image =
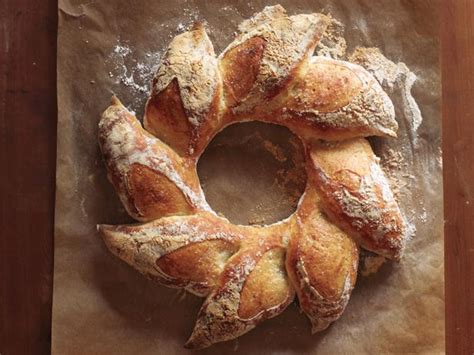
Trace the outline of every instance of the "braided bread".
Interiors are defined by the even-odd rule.
[[[206,297],[193,332],[186,345],[190,348],[202,348],[237,337],[249,331],[262,321],[280,314],[297,296],[301,308],[311,321],[313,332],[321,331],[342,314],[356,281],[359,251],[358,246],[394,260],[400,260],[406,238],[406,225],[376,157],[365,137],[373,135],[395,137],[397,129],[392,103],[375,79],[361,67],[347,62],[311,56],[331,19],[321,14],[288,16],[280,5],[266,8],[240,25],[238,37],[217,58],[203,26],[199,25],[173,39],[154,78],[151,93],[146,106],[143,128],[136,118],[115,97],[99,123],[99,140],[109,177],[128,213],[142,224],[116,226],[102,225],[98,227],[109,251],[148,277],[170,287],[182,288],[199,296]],[[257,120],[286,126],[302,139],[306,153],[307,186],[294,214],[279,223],[263,226],[235,225],[215,213],[206,202],[196,171],[197,160],[215,134],[231,123]]]

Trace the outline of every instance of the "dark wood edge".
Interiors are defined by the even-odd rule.
[[[474,354],[474,348],[474,0],[443,0],[442,5],[442,22],[441,26],[442,46],[441,54],[443,87],[442,91],[443,107],[443,152],[445,224],[445,300],[446,322],[446,349],[448,354]]]
[[[51,316],[52,294],[54,206],[55,196],[56,132],[57,105],[56,98],[56,49],[57,27],[57,2],[53,0],[2,0],[0,4],[0,200],[1,207],[0,246],[0,354],[49,354],[51,345]]]

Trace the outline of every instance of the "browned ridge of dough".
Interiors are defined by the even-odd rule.
[[[221,86],[215,53],[212,45],[202,25],[196,25],[192,30],[176,36],[171,43],[153,80],[152,92],[146,106],[144,121],[145,128],[169,145],[181,155],[190,155],[195,156],[200,145],[204,142],[201,136],[209,135],[219,122],[217,114],[219,109]]]
[[[316,14],[288,16],[283,8],[278,5],[269,7],[240,24],[237,38],[217,57],[203,26],[199,25],[173,39],[157,71],[145,112],[144,127],[115,97],[99,123],[99,141],[109,178],[130,216],[144,223],[118,226],[102,225],[98,227],[105,243],[112,253],[148,277],[168,287],[181,288],[206,298],[199,312],[197,322],[185,347],[199,349],[243,335],[264,320],[277,316],[297,297],[301,309],[310,320],[313,332],[322,331],[341,316],[348,302],[356,281],[360,247],[395,260],[400,260],[407,236],[405,222],[375,155],[365,137],[374,135],[395,137],[397,129],[392,103],[377,81],[362,66],[312,55],[330,20],[327,16]],[[214,135],[227,125],[245,120],[258,120],[286,126],[302,139],[306,152],[307,186],[294,214],[279,223],[263,226],[244,226],[231,224],[227,219],[217,216],[207,204],[196,171],[197,160]]]
[[[99,125],[99,142],[108,171],[108,175],[127,211],[135,219],[141,221],[148,221],[165,216],[179,214],[190,214],[195,212],[198,208],[207,206],[202,192],[200,188],[195,169],[186,169],[187,162],[165,144],[151,135],[143,129],[138,121],[118,100],[114,98],[114,103],[104,113]]]
[[[316,183],[327,209],[340,224],[345,229],[365,248],[391,259],[400,259],[405,244],[406,228],[401,213],[370,145],[365,139],[354,139],[338,143],[314,144],[310,150],[310,157],[315,173]]]
[[[192,130],[192,126],[187,119],[186,113],[184,109],[177,80],[173,79],[166,88],[156,95],[151,97],[147,104],[145,126],[147,130],[167,144],[174,143],[174,148],[179,152],[184,153],[187,149]]]
[[[307,68],[301,76],[305,80],[294,80],[288,91],[292,95],[288,95],[285,104],[290,110],[299,111],[303,111],[314,110],[322,113],[331,112],[347,105],[361,90],[363,85],[360,79],[354,75],[353,71],[346,67],[341,65],[335,65],[330,62],[326,63],[310,63]]]
[[[260,37],[253,37],[246,42],[235,47],[228,51],[223,57],[219,64],[219,68],[222,75],[226,103],[228,107],[233,107],[238,103],[242,101],[249,92],[253,85],[257,77],[263,54],[265,47],[265,40]]]
[[[228,241],[222,240],[209,240],[192,244],[165,255],[157,260],[156,263],[163,273],[175,279],[181,278],[189,282],[200,283],[205,283],[211,288],[215,287],[219,276],[222,273],[223,267],[230,256],[236,252],[236,246]],[[189,263],[189,260],[193,260],[193,263]]]
[[[173,211],[179,211],[183,214],[189,214],[193,213],[193,209],[183,194],[174,183],[161,173],[141,164],[132,164],[130,170],[127,175],[129,193],[133,197],[133,201],[136,208],[143,215],[151,218],[155,218],[169,215],[172,210],[174,215],[177,213]]]
[[[310,319],[313,332],[320,331],[326,328],[330,323],[339,318],[347,303],[356,280],[358,263],[358,249],[353,240],[326,217],[320,208],[320,198],[314,186],[308,184],[306,193],[297,212],[298,224],[298,230],[295,236],[290,241],[286,263],[288,271],[299,298],[300,306]]]

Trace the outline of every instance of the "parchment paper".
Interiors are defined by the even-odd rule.
[[[181,347],[190,334],[202,299],[156,285],[115,258],[107,251],[96,231],[96,223],[126,223],[130,221],[107,179],[97,144],[97,123],[113,92],[141,117],[151,77],[162,53],[173,36],[184,30],[195,21],[205,21],[217,53],[231,41],[239,22],[274,1],[95,1],[59,0],[58,67],[58,145],[52,345],[54,354],[173,354],[189,352]],[[281,315],[264,323],[238,340],[216,345],[201,353],[283,354],[310,353],[326,354],[373,353],[440,353],[444,351],[444,316],[442,227],[443,223],[440,136],[440,78],[438,68],[438,1],[371,0],[329,1],[281,0],[281,4],[291,13],[329,12],[344,25],[349,54],[355,47],[378,47],[385,56],[395,62],[404,62],[418,78],[412,90],[424,119],[417,131],[410,112],[408,73],[402,74],[400,82],[386,86],[394,101],[400,126],[399,140],[371,139],[397,192],[397,196],[407,218],[417,230],[400,264],[385,263],[377,273],[367,277],[360,276],[348,306],[342,318],[323,333],[311,335],[308,321],[293,304]],[[209,199],[214,199],[213,206],[232,220],[237,215],[231,203],[225,203],[228,196],[219,199],[220,194],[246,192],[244,200],[238,203],[242,210],[250,209],[258,197],[268,206],[267,196],[285,191],[252,188],[252,175],[215,185],[224,178],[218,162],[222,155],[212,154],[213,144],[200,173]],[[264,222],[291,213],[291,204],[283,203],[270,212]],[[267,139],[275,144],[288,133],[279,131]],[[241,129],[266,134],[268,129],[248,126]],[[260,223],[249,220],[250,213],[241,223]]]

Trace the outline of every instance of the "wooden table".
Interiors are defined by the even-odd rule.
[[[50,352],[53,255],[53,237],[55,182],[56,132],[56,55],[57,3],[53,0],[0,0],[0,205],[0,351],[1,355],[32,354],[45,354]]]
[[[55,176],[56,126],[56,48],[57,4],[55,0],[1,0],[0,5],[0,199],[1,206],[0,253],[0,354],[46,354],[50,352]],[[451,354],[469,354],[474,353],[474,49],[474,0],[444,0],[443,5],[442,40],[443,84],[444,194],[445,198],[446,322],[447,351]]]
[[[443,118],[443,152],[445,215],[445,294],[447,351],[451,354],[474,353],[474,48],[474,0],[444,0],[443,5],[442,25],[441,32],[442,36]]]

